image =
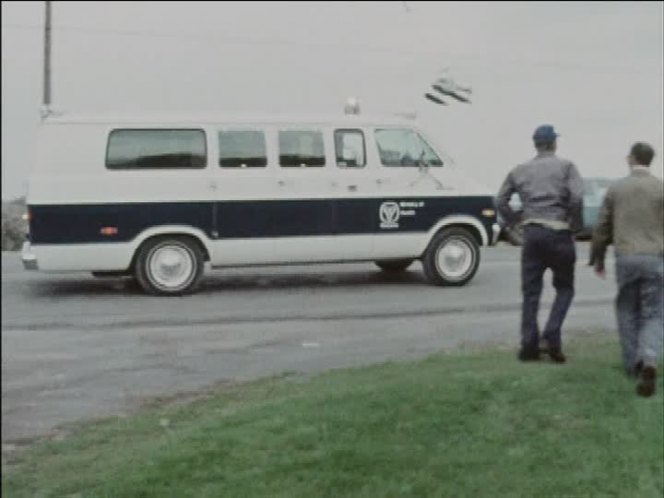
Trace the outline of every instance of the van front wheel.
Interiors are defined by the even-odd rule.
[[[441,286],[463,286],[472,279],[478,269],[480,260],[480,253],[478,244],[472,233],[465,229],[456,227],[443,230],[432,239],[422,259],[425,275],[431,284]]]
[[[147,241],[140,249],[136,261],[135,272],[137,280],[146,293],[156,295],[181,295],[193,292],[200,280],[204,267],[204,257],[200,246],[188,237],[174,236],[170,237],[161,237]]]

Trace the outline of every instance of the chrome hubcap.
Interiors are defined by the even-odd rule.
[[[164,245],[155,249],[150,256],[148,264],[149,266],[149,275],[155,286],[167,290],[178,290],[187,286],[193,278],[195,268],[193,255],[187,248],[177,245]]]
[[[474,258],[473,248],[468,242],[462,239],[449,239],[445,244],[440,247],[436,256],[436,262],[439,272],[446,278],[453,280],[460,280],[471,270]]]

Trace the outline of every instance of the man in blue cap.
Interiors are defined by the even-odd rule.
[[[533,139],[537,154],[533,159],[514,168],[504,181],[497,198],[497,208],[499,213],[508,224],[522,223],[524,236],[521,258],[521,278],[523,299],[521,325],[521,348],[517,357],[523,361],[539,360],[541,350],[548,352],[549,357],[556,363],[564,363],[566,358],[562,351],[561,338],[561,329],[574,295],[574,271],[576,256],[573,234],[582,228],[583,184],[577,168],[571,161],[556,156],[557,140],[558,135],[552,125],[541,125],[534,131]],[[543,275],[547,268],[552,270],[556,297],[541,339],[538,323],[538,312],[543,283]],[[523,209],[517,213],[508,206],[513,193],[519,194]]]

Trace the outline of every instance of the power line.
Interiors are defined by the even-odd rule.
[[[53,26],[52,31],[75,32],[96,35],[113,35],[146,38],[161,38],[243,45],[274,46],[278,45],[305,48],[335,49],[390,53],[408,55],[428,55],[445,57],[449,60],[488,60],[493,63],[508,64],[533,67],[538,66],[565,70],[615,74],[623,74],[627,72],[634,74],[645,74],[643,68],[619,66],[591,66],[579,63],[557,61],[535,60],[520,58],[510,58],[435,50],[427,50],[403,49],[365,45],[312,42],[303,42],[278,38],[266,39],[247,38],[205,34],[207,35],[146,30],[136,30],[73,26]],[[34,30],[42,30],[42,26],[28,24],[10,23],[2,23],[3,28]]]
[[[45,14],[44,37],[44,63],[43,96],[43,103],[46,112],[51,103],[51,29],[52,31],[51,14],[52,10],[51,5],[51,1],[47,0],[45,3]]]

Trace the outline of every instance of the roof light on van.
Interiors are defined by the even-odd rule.
[[[360,106],[359,101],[356,97],[351,97],[347,99],[344,109],[345,114],[350,115],[360,115]]]

